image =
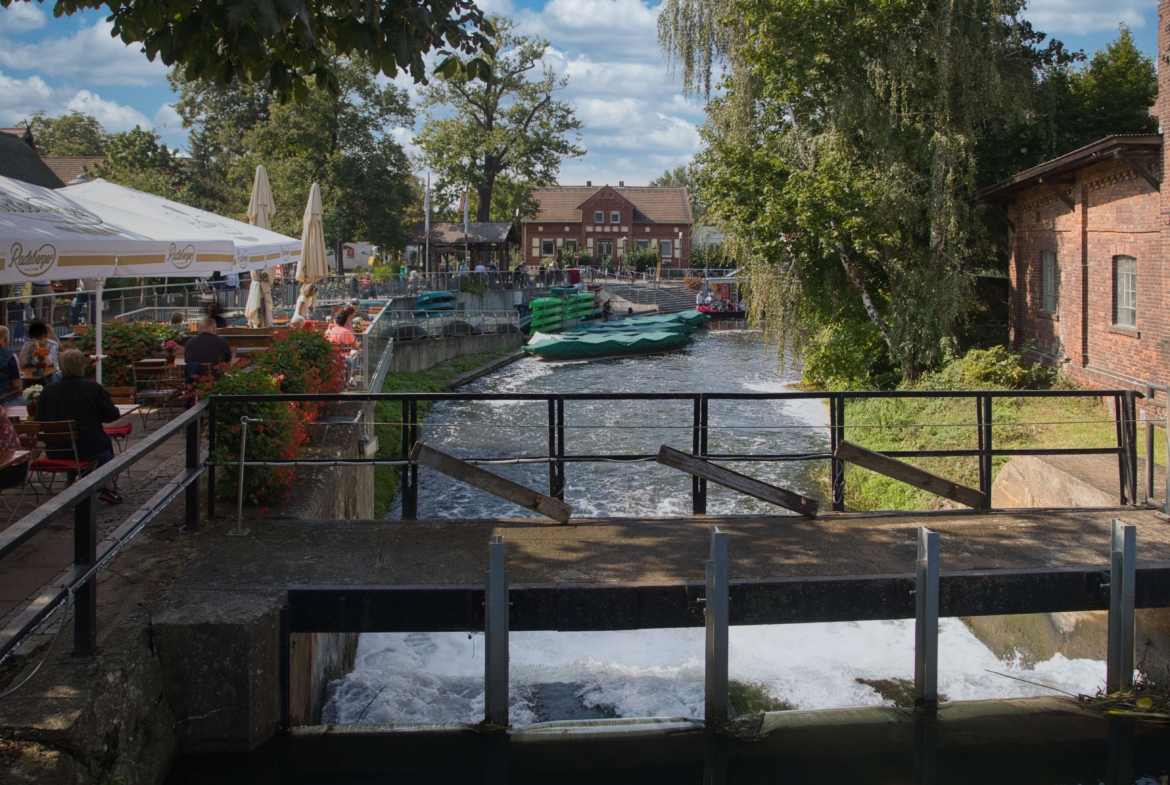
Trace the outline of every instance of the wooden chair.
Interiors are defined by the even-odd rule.
[[[133,374],[135,402],[141,406],[140,412],[145,429],[149,412],[144,408],[150,404],[162,419],[162,408],[173,409],[181,391],[175,385],[172,371],[175,367],[149,360],[134,361],[132,368]]]
[[[131,419],[123,424],[103,425],[103,430],[113,441],[119,453],[124,452],[129,439],[133,432],[133,424]],[[113,403],[128,405],[135,403],[135,391],[133,387],[107,388]]]
[[[6,526],[11,524],[18,515],[29,487],[28,477],[30,472],[28,461],[22,464],[25,468],[24,478],[18,483],[0,488],[0,492],[18,487],[20,488],[20,494],[14,505],[9,504],[9,500],[0,493],[0,504],[3,504],[9,514]],[[17,433],[23,449],[30,450],[30,456],[36,445],[36,439],[23,436]],[[34,491],[39,507],[39,492],[34,486]]]
[[[56,475],[75,473],[70,482],[92,470],[97,464],[97,458],[81,460],[78,455],[76,441],[76,423],[72,420],[59,421],[14,423],[13,426],[22,442],[31,452],[29,468],[25,483],[31,483],[35,473],[36,479],[48,494],[52,495]],[[68,450],[72,458],[56,458],[45,455],[50,450]],[[39,506],[39,491],[34,487]],[[49,482],[44,481],[47,474]]]

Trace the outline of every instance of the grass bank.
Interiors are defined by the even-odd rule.
[[[847,403],[845,438],[873,451],[971,449],[978,447],[976,403],[970,399],[869,399]],[[1112,447],[1117,444],[1114,417],[1099,398],[1006,398],[996,398],[993,404],[993,443],[996,448],[1075,448]],[[1043,369],[1031,369],[1003,348],[974,352],[918,383],[913,389],[1003,389],[1024,388],[1073,389],[1066,381]],[[950,503],[931,494],[870,471],[846,465],[846,506],[856,510],[899,509],[928,509]],[[915,458],[911,462],[929,472],[972,487],[978,487],[978,465],[975,457]],[[1155,463],[1165,464],[1165,430],[1156,430]],[[993,477],[1010,458],[999,456],[993,460]],[[818,468],[818,479],[828,488],[828,465]],[[1144,457],[1144,433],[1139,430],[1139,455]]]
[[[421,372],[388,375],[380,391],[386,393],[431,392],[445,392],[447,381],[453,377],[479,367],[515,351],[516,346],[488,353],[462,356]],[[401,458],[401,428],[394,424],[402,421],[401,405],[388,401],[375,403],[375,432],[379,442],[378,460],[396,460]],[[395,467],[377,466],[375,470],[374,511],[376,518],[383,518],[398,489],[398,472]],[[425,416],[430,403],[423,401],[418,406],[420,419]]]

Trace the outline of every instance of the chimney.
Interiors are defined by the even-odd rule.
[[[619,181],[619,187],[624,187],[624,181]]]
[[[592,185],[592,181],[586,181],[586,187],[591,187]]]

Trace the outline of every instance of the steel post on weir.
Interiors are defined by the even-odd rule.
[[[1107,692],[1112,693],[1128,690],[1133,686],[1133,675],[1135,660],[1136,547],[1136,528],[1115,518],[1112,523],[1108,629],[1107,668]]]
[[[489,569],[486,575],[484,620],[485,640],[485,723],[505,729],[509,724],[509,604],[508,580],[505,568],[505,547],[501,536],[493,535],[489,547]]]
[[[917,711],[931,715],[937,710],[938,698],[938,638],[939,616],[939,534],[921,526],[918,530],[915,587],[915,657],[914,706]]]

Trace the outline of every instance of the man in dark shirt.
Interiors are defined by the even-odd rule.
[[[21,398],[22,382],[18,362],[15,354],[8,349],[10,335],[7,327],[0,325],[0,404],[7,405],[16,405]]]
[[[86,362],[85,356],[79,350],[68,350],[61,353],[58,360],[62,377],[60,381],[47,385],[39,398],[36,418],[38,422],[74,421],[77,457],[82,462],[96,460],[98,467],[113,459],[111,438],[103,431],[103,425],[118,420],[121,415],[109,394],[101,385],[84,378]],[[72,446],[65,445],[45,451],[50,458],[68,460],[74,459]],[[109,503],[118,504],[123,501],[115,489],[107,487],[100,490],[99,497]],[[75,478],[75,474],[69,473],[70,482]]]
[[[184,347],[184,361],[189,365],[195,363],[216,365],[223,363],[230,362],[232,358],[232,347],[226,339],[216,334],[216,323],[211,317],[205,317],[198,322],[198,334],[188,339]]]

